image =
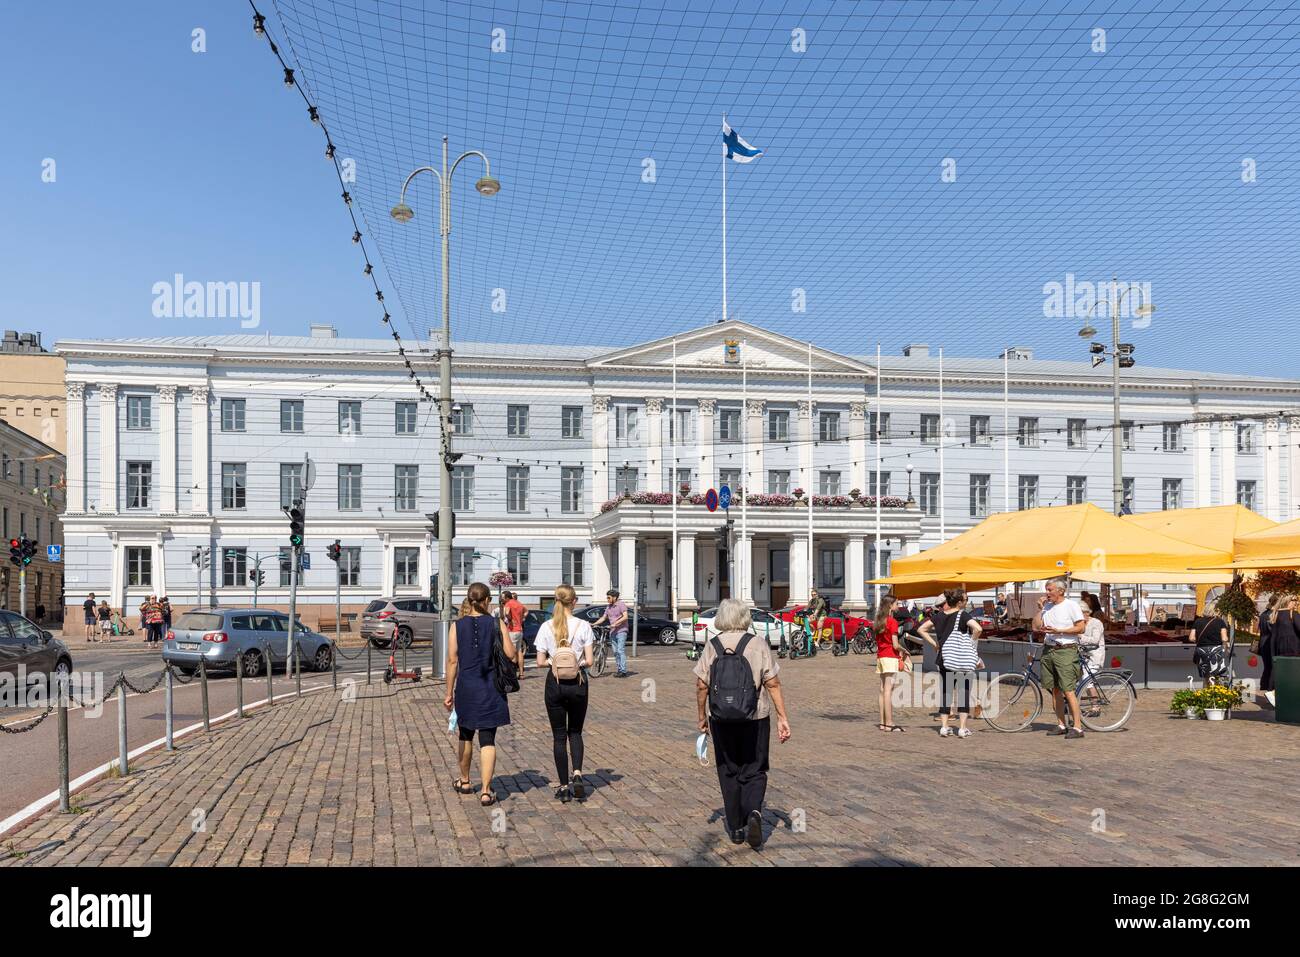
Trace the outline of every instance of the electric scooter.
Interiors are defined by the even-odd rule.
[[[397,626],[394,622],[392,635],[390,641],[390,655],[387,668],[385,670],[383,677],[385,684],[390,684],[397,679],[408,679],[418,682],[422,677],[422,669],[418,666],[409,671],[399,668],[396,659],[396,652],[398,648],[397,633]]]

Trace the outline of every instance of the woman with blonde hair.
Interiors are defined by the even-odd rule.
[[[551,618],[540,626],[535,641],[538,667],[547,669],[544,701],[553,736],[553,754],[559,782],[554,798],[566,804],[572,797],[583,801],[586,791],[582,775],[584,748],[582,733],[588,705],[589,686],[586,671],[592,664],[593,633],[590,624],[573,615],[577,594],[570,584],[560,584],[554,591],[555,600]],[[572,774],[568,771],[572,757]]]
[[[475,790],[469,778],[475,730],[479,736],[481,785],[480,804],[486,808],[496,802],[492,781],[495,764],[495,733],[498,728],[511,724],[506,694],[497,688],[494,669],[494,647],[497,634],[501,635],[506,658],[513,658],[515,654],[513,643],[503,624],[488,614],[492,594],[484,583],[476,582],[470,585],[466,601],[467,611],[450,625],[448,641],[445,708],[456,711],[459,732],[458,759],[460,775],[453,788],[458,794],[472,794]]]

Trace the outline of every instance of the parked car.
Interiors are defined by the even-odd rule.
[[[391,597],[372,600],[363,611],[360,628],[361,637],[377,648],[388,648],[395,637],[399,647],[409,647],[414,641],[432,641],[437,618],[432,599],[419,597]]]
[[[237,659],[243,659],[243,674],[249,678],[264,674],[265,662],[264,653],[269,651],[273,667],[286,665],[289,619],[286,614],[259,608],[212,609],[185,612],[165,634],[162,650],[163,661],[176,665],[185,675],[198,671],[200,658],[205,660],[207,670],[235,670]],[[332,649],[329,637],[304,628],[300,621],[295,630],[303,670],[329,671],[332,666]]]
[[[845,633],[850,638],[854,637],[861,628],[870,633],[873,627],[869,618],[850,615],[837,606],[831,606],[828,610],[823,628],[828,627],[832,630],[833,637],[838,641]],[[792,624],[796,615],[801,615],[806,604],[797,604],[775,612],[776,617]]]
[[[793,630],[791,624],[779,618],[770,611],[754,608],[752,612],[754,634],[761,637],[765,636],[773,648],[779,647],[784,634],[789,641],[788,635]],[[695,629],[695,642],[702,644],[718,633],[713,623],[718,609],[714,607],[699,611]],[[689,636],[692,632],[692,623],[690,619],[686,619],[679,623],[679,628]]]
[[[72,660],[66,644],[28,619],[11,611],[0,610],[0,674],[8,674],[17,678],[21,666],[27,674],[43,674],[51,677],[71,675]]]
[[[632,637],[632,621],[636,623],[636,639],[638,643],[657,642],[663,645],[674,645],[678,639],[679,624],[667,618],[637,613],[636,617],[629,615],[629,641]],[[586,607],[576,612],[576,616],[593,623],[606,613],[608,605],[603,604]]]

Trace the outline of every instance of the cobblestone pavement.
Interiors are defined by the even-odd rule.
[[[1297,864],[1300,835],[1291,805],[1300,770],[1300,727],[1274,724],[1252,707],[1224,724],[1167,717],[1168,691],[1143,692],[1129,730],[1068,741],[1035,731],[1008,735],[982,727],[970,739],[938,738],[929,708],[906,708],[898,718],[909,731],[887,735],[876,730],[874,659],[824,657],[785,664],[783,672],[795,737],[773,747],[763,850],[731,845],[723,833],[715,771],[694,758],[694,690],[688,662],[677,652],[641,659],[631,680],[595,679],[587,728],[586,778],[594,788],[584,805],[557,806],[542,679],[532,672],[510,704],[515,723],[498,733],[498,806],[485,809],[450,789],[456,773],[440,683],[356,686],[357,701],[321,692],[182,739],[176,752],[150,754],[127,779],[105,779],[73,795],[73,815],[48,814],[0,839],[0,864],[131,865],[794,864]]]

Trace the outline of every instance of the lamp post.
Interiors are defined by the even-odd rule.
[[[444,135],[442,143],[442,170],[427,166],[416,169],[405,179],[398,204],[392,208],[391,215],[398,223],[410,222],[415,212],[405,202],[405,193],[412,180],[421,172],[431,173],[439,180],[439,226],[442,242],[441,282],[442,296],[442,340],[438,349],[439,371],[439,394],[441,437],[441,469],[439,479],[439,537],[438,541],[439,589],[439,615],[445,622],[451,618],[452,525],[451,480],[452,455],[451,444],[452,409],[450,312],[449,307],[449,259],[451,223],[451,179],[460,163],[469,156],[478,156],[484,163],[484,176],[475,182],[475,189],[484,196],[491,196],[500,191],[501,183],[490,176],[490,162],[485,154],[477,150],[466,151],[448,166],[448,138]]]
[[[908,478],[908,488],[907,505],[910,506],[915,504],[912,489],[912,476],[914,467],[910,462],[906,467],[906,471]],[[877,492],[880,491],[878,482]]]
[[[1112,348],[1108,353],[1105,345],[1099,342],[1090,344],[1094,367],[1104,361],[1108,354],[1112,362],[1113,419],[1112,442],[1112,477],[1113,509],[1116,516],[1123,513],[1122,437],[1120,401],[1120,368],[1132,366],[1133,345],[1120,342],[1119,310],[1123,295],[1132,291],[1133,285],[1120,291],[1117,278],[1112,277],[1111,296],[1107,301],[1112,325]],[[1087,317],[1101,302],[1100,298],[1084,315],[1085,324],[1078,334],[1083,340],[1091,339],[1098,331],[1087,322]],[[1146,318],[1155,312],[1155,305],[1148,302],[1135,307],[1135,315]]]

